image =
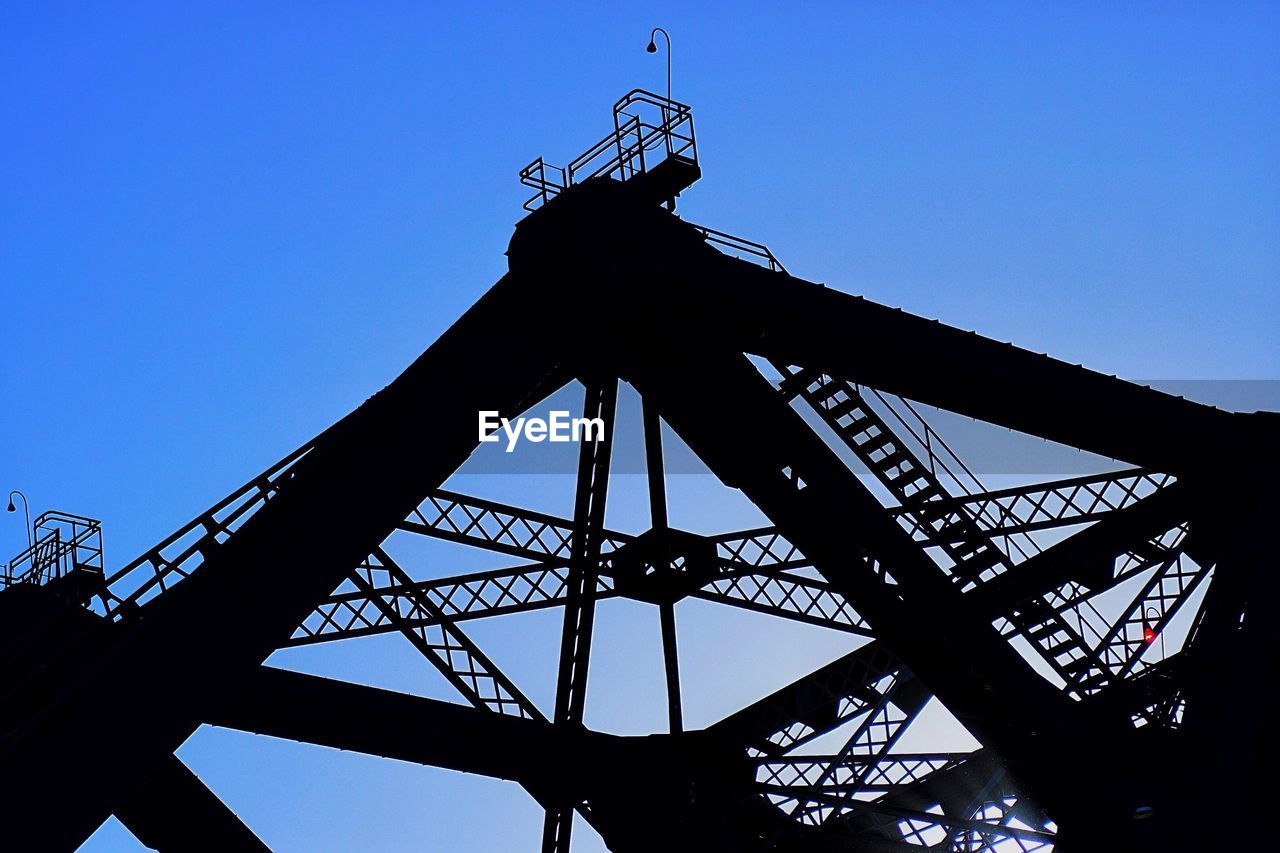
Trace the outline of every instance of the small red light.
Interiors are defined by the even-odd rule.
[[[1156,631],[1149,625],[1144,626],[1143,635],[1144,642],[1149,645],[1156,639]]]

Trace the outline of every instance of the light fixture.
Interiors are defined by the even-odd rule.
[[[21,491],[13,490],[9,496],[9,501],[7,507],[7,512],[11,513],[16,512],[16,506],[14,502],[15,497],[22,497],[26,519],[26,529],[29,547],[33,546],[33,536],[30,519],[29,506],[27,498]]]
[[[657,52],[656,37],[658,33],[662,34],[666,41],[667,53],[667,88],[666,97],[669,102],[671,99],[671,55],[672,51],[670,35],[662,28],[658,27],[652,30],[650,40],[646,48],[646,52],[652,54]]]

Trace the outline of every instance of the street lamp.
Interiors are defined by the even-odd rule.
[[[661,33],[666,40],[667,54],[667,100],[671,102],[671,40],[669,34],[662,28],[658,27],[653,29],[650,40],[646,48],[647,53],[657,53],[657,47],[655,40],[657,34]]]
[[[27,497],[20,491],[15,490],[10,493],[7,512],[12,513],[16,511],[16,507],[14,501],[15,496],[22,498],[26,520],[26,529],[29,547],[33,546],[33,539]]]

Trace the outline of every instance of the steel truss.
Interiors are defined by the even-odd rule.
[[[700,175],[689,107],[634,91],[615,108],[615,132],[564,171],[535,160],[521,178],[538,192],[509,247],[510,273],[383,392],[120,569],[70,591],[29,571],[0,595],[5,647],[0,715],[0,814],[19,849],[71,849],[111,814],[156,849],[266,848],[172,753],[202,722],[517,781],[545,808],[543,853],[568,852],[576,811],[616,850],[854,851],[1163,850],[1247,848],[1254,830],[1220,812],[1259,807],[1277,745],[1254,687],[1280,652],[1267,630],[1277,582],[1261,542],[1275,510],[1276,416],[1228,414],[839,293],[789,275],[768,248],[674,217],[674,197]],[[706,728],[688,728],[681,699],[676,603],[694,598],[829,629],[848,639],[849,653]],[[571,519],[441,488],[476,446],[476,411],[514,416],[575,378],[584,386],[584,413],[608,424],[603,441],[582,443]],[[641,739],[604,735],[583,726],[596,603],[621,596],[659,608],[670,730]],[[1117,459],[1129,468],[990,491],[919,413],[933,406]],[[278,648],[400,633],[466,700],[460,706],[262,666]],[[756,503],[773,526],[703,537],[682,531],[668,519],[661,428],[665,421],[721,480]],[[466,622],[555,607],[563,612],[555,707],[541,710],[465,633]],[[619,381],[642,395],[651,529],[628,533],[604,527]],[[396,542],[421,536],[501,554],[515,566],[463,574],[391,556]],[[931,702],[943,704],[983,746],[975,752],[907,752],[900,743]]]

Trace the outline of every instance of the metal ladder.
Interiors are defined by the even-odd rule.
[[[967,590],[980,585],[1012,568],[1014,564],[969,510],[953,501],[937,475],[938,456],[926,440],[930,463],[923,463],[889,427],[885,420],[872,408],[854,383],[810,370],[774,363],[783,376],[782,389],[789,398],[797,396],[806,401],[916,521],[927,542],[947,555],[954,565],[947,571],[953,581]],[[1095,688],[1106,672],[1084,639],[1046,599],[1037,597],[1021,603],[1007,621],[1035,645],[1051,668],[1074,690],[1085,692]]]

